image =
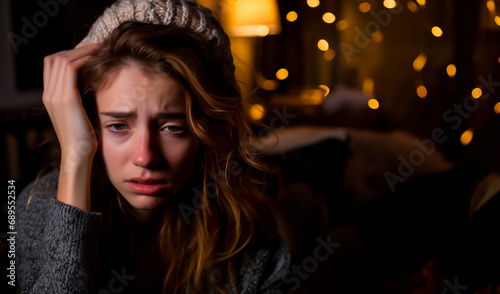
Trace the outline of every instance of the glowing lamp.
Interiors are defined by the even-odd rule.
[[[230,36],[239,37],[243,37],[262,36],[279,34],[281,31],[281,25],[278,7],[276,0],[238,0],[240,1],[235,1],[233,5],[228,5],[228,10],[226,22],[227,31]]]

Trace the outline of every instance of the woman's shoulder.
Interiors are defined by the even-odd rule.
[[[289,245],[283,238],[273,238],[269,239],[262,239],[247,248],[242,257],[238,275],[241,279],[241,289],[253,289],[247,293],[262,293],[271,292],[278,289],[282,289],[284,286],[283,276],[284,278],[290,266],[291,259]]]

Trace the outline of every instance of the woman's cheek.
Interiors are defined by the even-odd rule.
[[[107,167],[112,169],[115,168],[120,168],[120,163],[123,164],[128,161],[126,153],[126,144],[121,144],[112,138],[103,137],[102,145],[102,149],[103,159]]]
[[[163,153],[167,161],[172,168],[188,168],[194,165],[196,158],[197,151],[198,147],[198,143],[194,137],[188,137],[181,140],[172,141],[164,143]]]

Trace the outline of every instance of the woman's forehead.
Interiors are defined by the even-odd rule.
[[[164,74],[147,72],[136,66],[125,66],[112,74],[109,78],[106,87],[96,93],[97,103],[100,109],[126,111],[130,112],[134,110],[147,108],[156,110],[156,112],[177,112],[181,111],[185,112],[185,92],[180,83]]]

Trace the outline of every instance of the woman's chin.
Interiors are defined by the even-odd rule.
[[[165,202],[166,202],[164,197],[157,196],[141,195],[134,195],[132,196],[126,197],[127,202],[129,203],[131,207],[137,210],[154,211],[164,206]]]

